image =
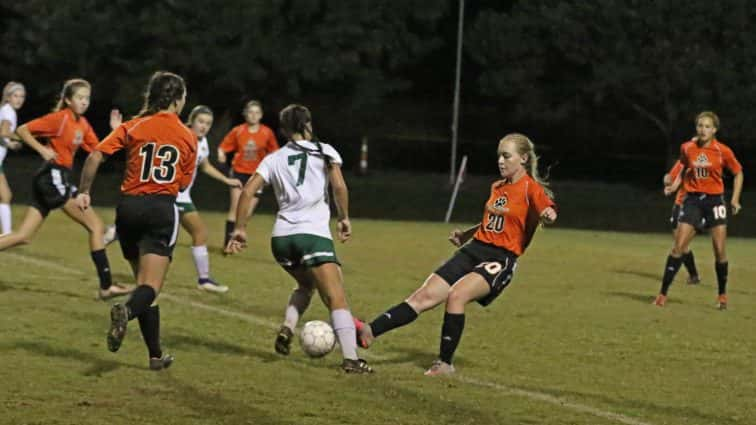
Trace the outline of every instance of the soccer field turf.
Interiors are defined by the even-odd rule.
[[[458,373],[450,378],[426,378],[422,373],[436,356],[443,308],[428,312],[411,325],[383,336],[363,355],[377,371],[372,376],[348,376],[340,373],[338,350],[322,359],[308,359],[296,345],[288,358],[273,352],[273,340],[293,282],[273,261],[268,245],[273,216],[254,217],[250,224],[251,245],[241,256],[221,257],[219,249],[222,214],[202,213],[210,229],[212,275],[232,289],[222,296],[198,291],[186,233],[182,233],[161,299],[163,347],[177,359],[172,368],[158,373],[147,370],[146,352],[135,320],[118,354],[107,352],[108,304],[93,300],[98,281],[89,257],[85,230],[55,211],[30,246],[0,253],[0,359],[0,424],[447,424],[756,424],[756,370],[753,363],[756,292],[754,286],[756,240],[732,238],[727,242],[730,265],[730,310],[715,310],[716,286],[709,236],[699,236],[692,245],[704,283],[686,287],[684,268],[671,289],[667,308],[651,307],[671,241],[671,235],[610,233],[547,228],[539,232],[519,265],[512,284],[488,309],[469,304],[465,332],[455,359]],[[451,225],[428,223],[354,220],[354,239],[338,248],[353,313],[368,320],[407,297],[454,249],[445,241]],[[132,283],[117,243],[107,249],[116,279]],[[329,317],[318,297],[300,322]],[[112,209],[99,208],[101,215],[112,219]],[[14,208],[19,225],[23,207]]]

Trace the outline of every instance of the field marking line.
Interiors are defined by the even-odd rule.
[[[502,393],[514,395],[539,401],[554,405],[578,412],[588,414],[628,425],[652,425],[651,423],[642,421],[619,413],[615,413],[579,403],[570,402],[558,397],[537,391],[525,390],[493,382],[460,375],[453,375],[448,378],[467,384],[494,389]],[[160,298],[182,305],[203,310],[223,316],[234,318],[253,324],[274,329],[278,327],[278,323],[252,314],[230,310],[167,294],[159,294]],[[0,254],[4,256],[10,256],[19,260],[71,274],[84,275],[80,270],[48,260],[34,258],[27,255],[15,253]],[[386,360],[388,357],[365,352],[365,356],[378,360]]]

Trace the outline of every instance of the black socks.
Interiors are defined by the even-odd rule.
[[[444,316],[444,320],[442,328],[440,347],[440,359],[447,364],[452,364],[452,359],[460,341],[464,327],[465,321],[465,314],[454,314],[446,312]]]
[[[676,258],[670,255],[667,259],[663,277],[661,291],[660,291],[662,295],[667,295],[667,292],[674,279],[674,278],[682,264],[682,257]]]
[[[96,267],[97,272],[101,289],[105,290],[109,288],[112,284],[112,280],[109,263],[105,249],[94,251],[91,252],[91,257]]]
[[[370,324],[373,336],[376,337],[395,328],[403,326],[412,322],[418,317],[418,314],[408,303],[404,302],[391,308],[384,313],[373,320]]]

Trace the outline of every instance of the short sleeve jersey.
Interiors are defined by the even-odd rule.
[[[186,203],[192,203],[191,194],[191,190],[195,181],[198,171],[199,166],[203,161],[209,157],[209,145],[206,137],[204,137],[198,141],[197,150],[197,159],[195,171],[192,178],[191,183],[182,191],[180,191],[177,197],[177,202]]]
[[[679,159],[669,171],[668,174],[671,182],[673,182],[679,177],[684,167]],[[674,205],[682,205],[684,199],[687,193],[683,185],[681,184],[678,190],[676,195]]]
[[[277,140],[272,130],[261,123],[257,132],[251,133],[248,129],[248,125],[245,123],[233,128],[224,138],[220,145],[220,149],[227,153],[236,153],[232,162],[232,168],[235,172],[245,174],[254,174],[261,161],[269,154],[279,149]]]
[[[121,125],[102,141],[95,149],[109,155],[126,148],[127,161],[125,174],[121,189],[122,193],[128,195],[139,195],[162,194],[176,196],[181,189],[191,185],[197,162],[197,138],[179,119],[175,113],[163,112],[131,120]]]
[[[17,114],[15,110],[9,103],[4,103],[0,108],[0,124],[4,121],[9,121],[9,128],[10,132],[15,132],[17,125]],[[4,143],[0,144],[0,163],[1,165],[7,153],[7,149],[6,144],[10,141],[6,138],[2,138]]]
[[[81,116],[77,117],[71,109],[65,109],[45,115],[26,123],[27,128],[35,137],[46,138],[49,142],[49,147],[58,155],[52,162],[62,167],[70,169],[73,165],[74,156],[78,148],[81,147],[90,153],[99,142],[99,140],[85,117]]]
[[[690,141],[681,145],[680,156],[680,161],[685,168],[683,179],[683,187],[689,193],[703,193],[717,195],[724,193],[723,174],[725,168],[733,174],[741,173],[742,168],[731,149],[717,140],[713,140],[704,146],[699,146],[695,141]]]
[[[272,236],[284,236],[303,233],[332,239],[329,227],[330,209],[328,202],[328,175],[326,162],[324,157],[328,157],[332,165],[341,166],[342,158],[330,144],[320,143],[320,149],[317,144],[309,141],[290,142],[279,150],[265,157],[260,164],[256,171],[266,183],[273,186],[279,208]]]
[[[503,248],[518,256],[522,254],[530,243],[540,221],[540,216],[547,207],[555,207],[555,203],[545,192],[542,186],[529,176],[525,175],[516,182],[512,183],[498,181],[491,186],[491,193],[486,205],[481,224],[473,237],[479,241]]]

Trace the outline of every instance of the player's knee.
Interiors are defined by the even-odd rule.
[[[464,306],[468,301],[468,296],[462,291],[457,290],[452,287],[449,292],[447,298],[447,305]]]

